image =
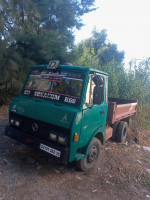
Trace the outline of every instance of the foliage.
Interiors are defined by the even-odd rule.
[[[83,0],[79,1],[73,0],[63,0],[65,1],[55,0],[0,0],[0,19],[1,17],[0,26],[0,97],[0,101],[6,102],[8,96],[16,95],[21,87],[24,80],[27,72],[30,66],[34,64],[48,63],[52,59],[59,59],[62,63],[65,62],[68,55],[68,49],[72,49],[74,40],[73,33],[73,28],[79,29],[83,26],[81,18],[84,14],[92,11],[95,9],[94,4],[95,0]]]
[[[138,114],[136,118],[138,125],[138,127],[140,127],[147,130],[150,130],[150,122],[149,124],[150,118],[150,106],[148,105],[144,106],[143,105],[141,109],[141,105],[138,109]]]
[[[141,60],[141,61],[137,63],[135,60],[135,62],[131,61],[130,63],[130,67],[129,71],[127,75],[127,89],[126,94],[127,98],[131,98],[138,99],[140,106],[145,105],[149,105],[150,99],[150,66],[149,59],[145,59],[147,60]]]
[[[124,52],[121,52],[117,50],[117,45],[109,43],[107,39],[107,35],[106,30],[102,30],[101,32],[97,32],[95,29],[93,32],[93,36],[90,38],[86,40],[81,42],[73,51],[71,55],[71,62],[78,66],[78,65],[90,67],[104,71],[108,73],[109,75],[109,96],[114,97],[123,97],[122,87],[121,80],[119,77],[122,77],[122,81],[126,82],[125,81],[125,75],[126,75],[122,62],[124,58]]]
[[[85,66],[90,66],[90,65],[95,68],[98,66],[104,67],[104,66],[113,61],[114,62],[117,64],[121,63],[123,61],[124,57],[124,53],[122,50],[121,52],[117,50],[117,45],[109,43],[107,39],[107,35],[106,30],[102,30],[101,32],[94,30],[93,32],[93,36],[90,38],[80,43],[75,49],[72,56],[74,60],[72,61],[74,62],[78,64],[78,63],[82,63],[82,65],[88,64]]]
[[[81,18],[84,14],[90,12],[95,9],[94,4],[95,0],[66,0],[62,1],[58,0],[1,0],[0,3],[0,66],[0,101],[5,103],[13,96],[18,94],[23,83],[30,66],[37,64],[47,63],[52,59],[58,59],[62,64],[66,61],[71,62],[75,65],[90,67],[104,71],[109,74],[109,96],[132,99],[137,99],[141,110],[145,106],[149,107],[150,97],[150,80],[149,76],[150,70],[150,59],[144,59],[140,61],[133,60],[131,61],[129,70],[125,70],[123,62],[124,58],[124,52],[117,49],[117,45],[109,42],[106,30],[98,31],[94,30],[92,37],[82,42],[74,47],[74,39],[73,32],[74,28],[79,29],[83,26]]]
[[[102,30],[101,32],[93,31],[93,36],[77,45],[73,51],[71,55],[70,63],[71,61],[76,65],[86,66],[101,70],[107,72],[109,75],[109,96],[113,97],[117,97],[131,99],[135,99],[139,101],[139,106],[141,107],[150,104],[150,66],[150,59],[144,59],[139,61],[133,60],[130,62],[130,66],[129,70],[125,70],[123,62],[124,56],[124,52],[117,51],[117,45],[108,42],[106,30]]]

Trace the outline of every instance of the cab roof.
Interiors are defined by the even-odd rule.
[[[104,72],[100,70],[95,69],[87,67],[79,66],[65,65],[58,65],[58,69],[69,69],[83,71],[95,72],[108,76],[108,73]],[[31,67],[31,69],[35,68],[38,69],[36,68],[44,69],[48,67],[48,64],[44,65],[35,65]]]

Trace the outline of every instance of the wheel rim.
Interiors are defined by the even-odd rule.
[[[125,127],[123,133],[123,137],[126,137],[127,129],[127,127]]]
[[[98,151],[96,147],[97,146],[93,146],[89,151],[88,153],[87,160],[88,163],[91,163],[96,160]]]
[[[122,138],[122,143],[125,143],[126,141],[127,131],[127,127],[125,127],[123,131]]]

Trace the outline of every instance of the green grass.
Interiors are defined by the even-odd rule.
[[[145,181],[148,187],[149,186],[150,188],[150,179],[146,178]]]
[[[125,182],[121,184],[119,184],[118,188],[124,190],[129,188],[130,184],[129,182]]]
[[[139,124],[141,128],[148,130],[150,130],[150,107],[144,107],[146,108],[139,109],[137,115],[138,126]]]

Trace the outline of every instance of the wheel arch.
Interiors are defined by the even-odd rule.
[[[87,156],[88,151],[92,141],[93,141],[94,138],[100,139],[99,140],[103,146],[105,142],[105,127],[103,128],[99,128],[95,131],[90,140],[88,144],[86,149],[85,156]]]
[[[130,119],[130,117],[128,117],[121,120],[122,121],[127,122],[128,126],[129,125]]]
[[[100,132],[96,134],[95,137],[96,138],[100,140],[101,144],[104,144],[104,136],[102,132]]]

